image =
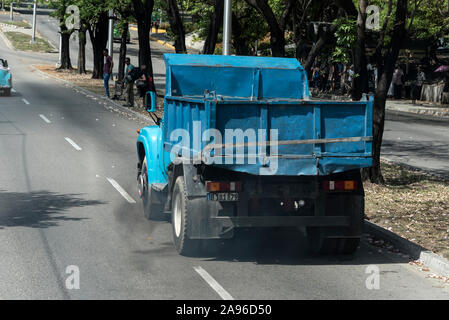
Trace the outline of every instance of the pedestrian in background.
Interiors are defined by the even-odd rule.
[[[393,75],[393,85],[394,95],[395,99],[401,99],[402,97],[402,89],[403,83],[402,78],[404,75],[404,73],[402,69],[399,65],[397,65]]]
[[[328,63],[326,62],[322,68],[322,74],[320,91],[325,92],[327,88],[329,76],[330,71]]]
[[[105,91],[105,95],[108,99],[110,95],[109,92],[109,81],[111,77],[113,69],[114,64],[112,58],[109,54],[108,49],[104,49],[103,51],[104,59],[104,66],[103,75]]]
[[[354,65],[351,65],[346,72],[347,74],[347,76],[345,84],[348,96],[349,94],[349,97],[352,93],[352,83],[354,75],[353,66]]]
[[[134,81],[132,77],[131,76],[131,72],[134,68],[129,57],[126,57],[125,60],[126,67],[125,72],[124,82],[126,87],[125,88],[125,106],[130,107],[130,108],[134,107]]]
[[[144,109],[146,107],[145,102],[146,94],[149,90],[154,92],[156,91],[153,79],[150,75],[145,64],[140,67],[141,74],[140,72],[140,77],[136,82],[136,87],[138,88],[140,97],[143,99],[143,105]]]
[[[321,77],[320,75],[320,71],[319,67],[315,66],[313,69],[312,80],[312,88],[319,88],[320,86],[320,81]]]
[[[422,87],[426,78],[425,74],[422,70],[421,66],[418,66],[418,70],[416,79],[415,86],[412,93],[413,97],[413,104],[417,101],[415,100],[420,100],[421,96]]]
[[[254,47],[251,47],[250,52],[250,56],[257,56],[257,55],[256,51]]]

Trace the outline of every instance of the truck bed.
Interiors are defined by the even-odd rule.
[[[248,98],[217,96],[208,97],[202,96],[172,96],[165,99],[165,115],[169,120],[164,128],[164,150],[169,152],[176,146],[188,151],[192,158],[201,157],[201,161],[231,170],[258,175],[284,175],[288,176],[305,175],[327,175],[372,166],[372,101],[351,102],[321,101],[314,101],[306,99],[263,99],[253,100]],[[219,130],[224,141],[215,141],[215,147],[220,147],[222,154],[200,139],[208,128]],[[176,129],[183,129],[191,134],[188,141],[171,140],[169,135]],[[236,150],[239,146],[244,148],[245,161],[235,156]],[[226,139],[226,133],[235,134],[239,138]],[[266,140],[266,147],[259,144]],[[231,162],[228,155],[234,155]],[[194,131],[199,132],[195,136]]]

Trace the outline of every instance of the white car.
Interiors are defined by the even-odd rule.
[[[11,95],[12,83],[12,78],[9,67],[8,66],[7,60],[5,60],[0,58],[0,96],[9,96]]]

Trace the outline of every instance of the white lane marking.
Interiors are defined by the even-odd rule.
[[[110,178],[106,178],[117,191],[125,198],[128,202],[133,204],[137,202],[120,186],[114,179]]]
[[[65,140],[71,144],[77,151],[81,151],[83,149],[77,145],[74,141],[67,137],[65,137]]]
[[[22,100],[25,104],[30,105],[30,104],[26,99],[22,99]]]
[[[44,116],[45,115],[40,114],[39,116],[47,123],[50,124],[51,122],[49,119]]]
[[[199,267],[194,267],[194,269],[209,285],[223,300],[234,300],[234,299],[217,281],[205,270],[202,267],[198,266]]]

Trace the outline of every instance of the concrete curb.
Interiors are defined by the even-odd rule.
[[[38,69],[33,65],[30,66],[38,73],[44,76],[49,77],[55,80],[68,85],[71,87],[83,92],[84,94],[92,96],[100,100],[104,100],[105,102],[110,104],[119,109],[120,112],[125,113],[131,116],[134,116],[147,123],[151,125],[155,125],[152,119],[143,115],[138,112],[131,109],[126,108],[112,100],[106,98],[99,95],[88,90],[78,86],[66,80],[61,79],[54,76],[46,73]]]
[[[389,242],[402,252],[408,254],[412,259],[421,261],[426,266],[430,268],[434,272],[442,276],[449,276],[449,261],[443,257],[439,256],[425,248],[406,239],[371,222],[365,220],[365,232],[366,232],[376,237],[381,238]]]
[[[381,156],[381,160],[391,164],[395,164],[405,168],[406,169],[416,172],[428,175],[442,180],[445,182],[449,182],[449,177],[443,175],[430,169],[425,169],[407,164],[399,161],[393,160],[387,157]]]
[[[388,100],[385,108],[389,111],[395,111],[400,112],[417,115],[424,115],[431,116],[439,118],[449,118],[449,108],[441,107],[428,107],[408,105],[401,106],[388,104]],[[316,94],[311,97],[318,99],[330,100],[345,101],[351,101],[351,99],[347,97],[333,95],[327,94]]]
[[[159,40],[151,36],[150,37],[151,40],[156,42],[172,50],[175,50],[175,47],[172,45],[168,43],[161,40]]]
[[[449,118],[449,111],[444,110],[443,108],[421,107],[405,107],[391,106],[386,105],[386,110],[391,111],[395,111],[414,114],[421,115],[425,115],[443,118]]]

